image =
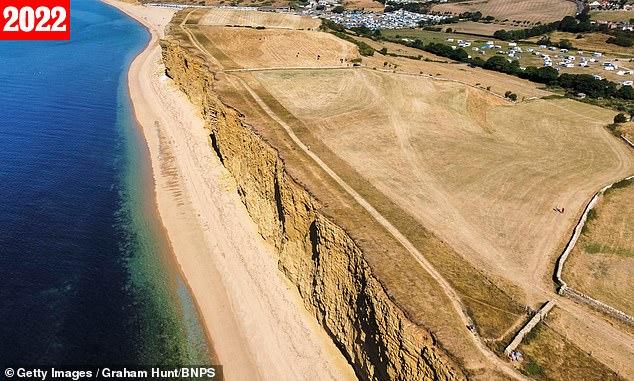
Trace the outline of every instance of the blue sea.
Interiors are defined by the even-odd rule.
[[[209,362],[209,349],[191,295],[177,271],[155,207],[147,148],[132,112],[126,81],[129,64],[149,40],[148,31],[122,13],[96,0],[72,0],[71,5],[71,41],[0,41],[0,367],[16,365],[204,364]]]

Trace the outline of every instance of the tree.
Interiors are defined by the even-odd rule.
[[[631,86],[622,86],[617,92],[617,97],[627,100],[634,100],[634,88]]]
[[[634,39],[630,37],[623,35],[617,35],[616,37],[612,37],[608,38],[607,43],[613,44],[625,47],[630,47],[634,46]]]
[[[561,87],[572,90],[578,93],[584,93],[591,98],[610,97],[616,95],[617,91],[616,84],[605,79],[600,80],[588,74],[572,74],[564,73],[559,76],[557,82]]]
[[[558,45],[560,48],[567,49],[569,50],[574,48],[573,44],[568,40],[567,39],[564,39],[560,40]]]
[[[553,44],[548,36],[545,36],[541,38],[537,41],[538,46],[539,45],[545,45],[550,46]]]
[[[477,12],[472,12],[469,17],[470,20],[475,22],[479,21],[482,17],[482,13],[479,11],[475,11]]]
[[[488,70],[492,70],[509,74],[515,74],[519,72],[519,61],[515,60],[510,63],[505,57],[499,56],[493,56],[486,61],[483,67]]]
[[[589,14],[590,9],[589,6],[585,5],[584,6],[583,10],[575,17],[581,22],[585,22],[590,20],[591,18],[591,16]]]
[[[559,73],[555,68],[551,67],[540,67],[537,71],[537,82],[548,84],[552,83],[556,81],[559,75]]]
[[[557,79],[559,75],[558,71],[552,67],[543,67],[537,68],[533,66],[529,66],[523,71],[519,71],[519,76],[534,82],[546,84],[550,84],[554,83]]]
[[[505,31],[507,30],[501,29],[503,30],[498,30],[494,32],[493,36],[498,39],[505,40],[511,39],[509,38],[509,34],[510,32]]]
[[[566,32],[578,32],[577,28],[578,24],[576,19],[572,16],[565,16],[561,21],[559,27],[560,30]]]
[[[626,123],[628,120],[628,118],[622,113],[618,113],[614,118],[614,123]]]
[[[335,6],[332,10],[333,14],[334,13],[340,14],[343,13],[345,9],[343,8],[345,7],[338,5],[340,6]]]

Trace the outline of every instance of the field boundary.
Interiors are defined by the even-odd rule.
[[[634,179],[634,174],[614,183],[607,185],[597,192],[594,195],[586,206],[578,222],[573,231],[573,234],[561,256],[557,260],[554,277],[559,286],[558,294],[568,297],[578,302],[588,305],[620,320],[630,325],[634,326],[634,318],[624,312],[606,304],[583,293],[568,286],[568,284],[563,280],[562,275],[564,265],[568,257],[574,248],[586,223],[588,214],[594,207],[598,201],[599,197],[603,195],[607,190],[611,188],[617,183],[623,181],[629,181]],[[630,144],[632,143],[625,139]]]
[[[562,291],[559,292],[563,295],[569,297],[569,298],[588,305],[598,310],[605,312],[605,313],[633,326],[634,326],[634,318],[626,313],[608,305],[581,292],[569,287],[567,287]]]
[[[515,336],[508,346],[505,348],[504,352],[507,356],[519,346],[526,335],[531,332],[532,329],[536,327],[538,323],[544,319],[550,311],[554,308],[556,304],[554,300],[550,300],[541,307],[535,314],[520,330]]]
[[[621,134],[620,137],[622,139],[632,148],[634,149],[634,143],[628,139],[625,135]]]

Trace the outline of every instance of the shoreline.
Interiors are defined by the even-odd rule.
[[[146,200],[147,207],[152,207],[159,218],[159,228],[166,239],[168,245],[168,249],[167,257],[168,263],[175,265],[171,270],[175,270],[187,288],[192,298],[195,309],[198,316],[201,321],[201,327],[205,335],[205,339],[209,353],[209,359],[214,365],[219,363],[219,359],[213,345],[213,342],[207,325],[202,323],[202,312],[194,293],[186,277],[175,253],[173,246],[159,210],[157,200],[156,186],[155,185],[156,181],[153,169],[154,165],[150,154],[150,150],[146,135],[137,115],[137,111],[133,103],[132,112],[135,120],[140,128],[138,132],[140,137],[145,145],[144,148],[148,155],[149,168],[147,185],[152,187],[153,200]],[[132,97],[131,88],[129,83],[132,64],[155,43],[155,34],[159,33],[152,24],[145,22],[129,12],[117,5],[121,0],[100,0],[101,2],[118,10],[134,20],[146,30],[151,38],[140,53],[132,59],[126,80],[128,95],[132,101]]]
[[[312,316],[306,311],[296,290],[279,272],[275,256],[262,239],[238,195],[232,178],[208,146],[208,134],[198,113],[187,99],[162,73],[158,40],[174,12],[170,9],[150,8],[114,0],[101,0],[106,4],[115,7],[140,23],[150,32],[151,38],[144,50],[133,60],[128,73],[128,88],[136,118],[148,147],[154,182],[155,203],[180,273],[194,300],[212,353],[212,360],[222,366],[225,379],[356,379],[354,372],[341,353]]]

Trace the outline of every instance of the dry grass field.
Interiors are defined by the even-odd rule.
[[[292,30],[274,30],[270,29],[260,30],[249,28],[231,28],[207,26],[197,27],[215,47],[237,64],[237,68],[304,67],[327,66],[345,66],[346,61],[357,56],[355,47],[333,35],[314,31]],[[296,41],[302,41],[299,45]]]
[[[600,11],[595,12],[591,12],[590,15],[593,20],[599,20],[619,22],[620,21],[628,21],[634,18],[634,11]]]
[[[192,25],[210,17],[197,14],[190,18],[185,28],[216,68],[214,88],[224,101],[245,115],[245,121],[279,151],[289,172],[324,205],[324,211],[345,228],[359,244],[378,278],[413,321],[432,330],[440,342],[475,379],[494,379],[500,375],[477,349],[441,288],[402,245],[306,153],[290,136],[289,129],[305,146],[402,233],[448,281],[460,297],[478,332],[498,354],[525,319],[524,305],[537,306],[554,295],[549,279],[553,263],[588,197],[603,185],[624,176],[634,169],[634,156],[603,127],[612,120],[614,112],[571,100],[542,98],[552,94],[517,78],[451,63],[432,55],[395,44],[365,41],[404,55],[422,55],[429,61],[383,56],[363,57],[362,68],[349,67],[350,58],[360,58],[354,45],[322,32],[278,29],[263,29]],[[526,100],[513,104],[498,96],[510,89]],[[231,25],[242,16],[230,16],[226,22]],[[566,207],[565,215],[554,211],[554,207]]]
[[[591,217],[566,265],[564,276],[567,282],[573,287],[581,291],[629,314],[634,316],[634,185],[632,181],[622,182],[622,186],[608,191],[591,213]]]
[[[362,10],[374,12],[383,12],[384,8],[383,4],[377,1],[373,0],[344,0],[342,4],[348,10]]]
[[[456,83],[435,81],[415,76],[386,74],[367,70],[352,71],[284,72],[260,72],[255,75],[273,96],[291,113],[306,124],[323,143],[393,201],[461,253],[476,267],[490,270],[496,275],[524,285],[528,294],[539,279],[551,271],[549,254],[554,252],[576,214],[562,215],[553,211],[556,206],[575,211],[582,207],[586,197],[602,184],[618,178],[632,167],[632,160],[623,147],[606,134],[604,127],[613,113],[568,100],[538,100],[513,106],[501,99]],[[582,115],[586,108],[591,114]]]
[[[432,7],[432,11],[436,12],[457,14],[469,11],[479,11],[485,16],[492,16],[499,20],[540,22],[543,23],[559,20],[568,15],[574,15],[576,11],[576,6],[574,2],[566,0],[475,0],[461,2],[437,4]]]
[[[320,20],[309,18],[296,16],[283,13],[230,9],[217,8],[208,10],[202,19],[200,20],[199,25],[223,26],[241,26],[291,29],[317,29],[320,25]]]
[[[617,131],[621,134],[622,134],[631,141],[634,142],[634,122],[627,122],[629,123],[620,124],[617,129]]]

